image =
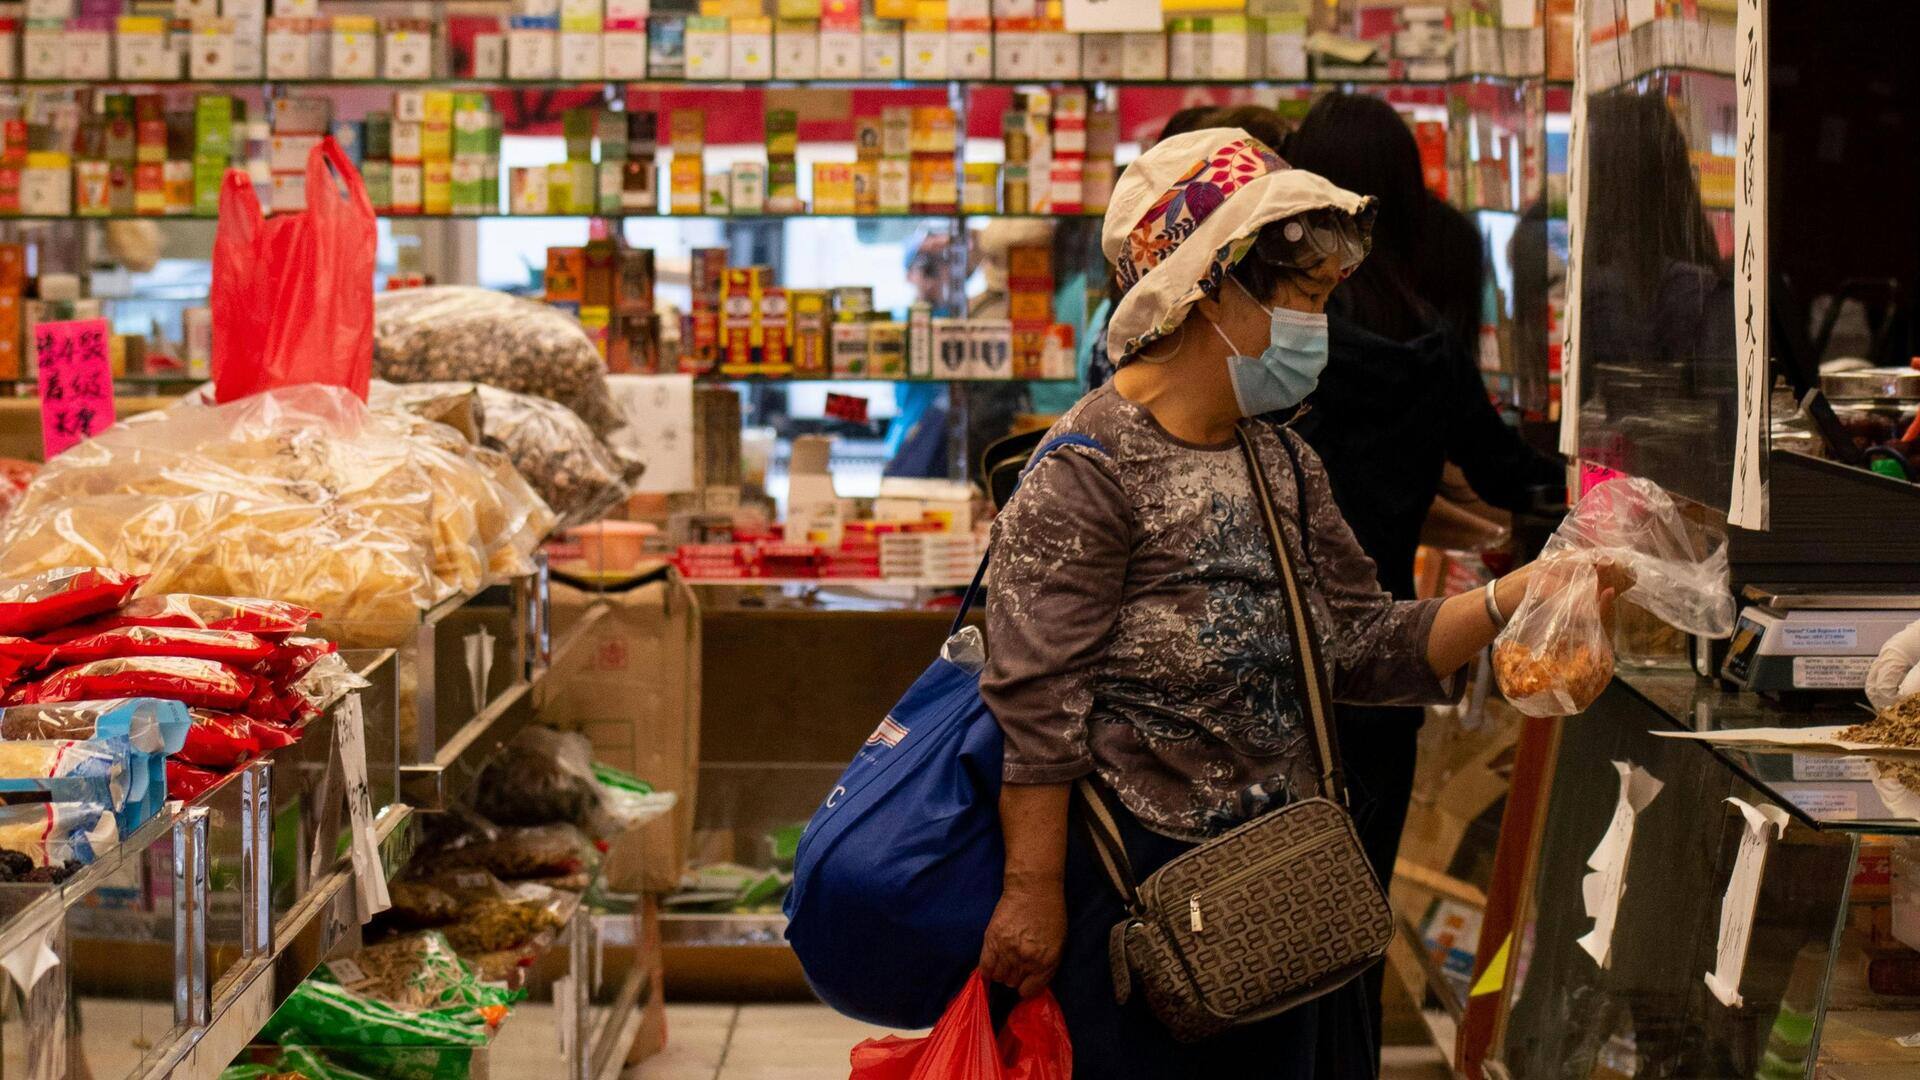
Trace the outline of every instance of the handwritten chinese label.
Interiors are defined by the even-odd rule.
[[[869,421],[869,403],[866,398],[829,392],[824,408],[825,415],[855,424],[863,424]]]
[[[38,323],[33,330],[40,396],[44,455],[49,460],[71,446],[112,426],[115,421],[112,374],[109,353],[110,329],[106,319]]]
[[[1769,362],[1767,145],[1768,49],[1766,0],[1738,0],[1736,27],[1736,153],[1734,235],[1738,418],[1729,524],[1756,529],[1768,528],[1767,453],[1769,442],[1769,394],[1771,379]]]
[[[1559,447],[1564,456],[1577,457],[1581,454],[1580,424],[1581,388],[1580,342],[1582,333],[1584,238],[1586,219],[1587,97],[1593,90],[1590,70],[1592,41],[1588,0],[1574,0],[1573,47],[1575,77],[1570,119],[1567,174],[1568,244],[1567,298],[1561,352],[1561,425]]]

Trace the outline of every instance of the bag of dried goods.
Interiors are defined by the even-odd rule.
[[[527,479],[555,514],[560,529],[597,520],[623,501],[645,468],[609,447],[575,412],[547,398],[471,383],[431,383],[412,385],[375,383],[370,400],[376,409],[439,410],[443,402],[469,396],[483,443],[504,453],[516,470]]]
[[[591,868],[595,861],[594,848],[583,833],[571,824],[557,824],[523,828],[504,828],[491,840],[480,840],[433,855],[428,865],[435,870],[470,868],[483,869],[506,881],[574,874]]]
[[[117,820],[107,807],[98,803],[57,801],[0,806],[0,849],[24,854],[38,867],[62,865],[70,860],[84,864],[91,863],[97,855],[117,843],[119,836]]]
[[[0,579],[0,634],[19,636],[34,635],[118,607],[140,587],[142,578],[95,566],[71,565],[40,569],[25,576]]]
[[[324,632],[344,644],[382,646],[400,643],[417,625],[420,611],[486,578],[495,564],[522,561],[531,547],[521,512],[544,513],[530,491],[511,493],[481,466],[369,414],[363,403],[339,388],[307,385],[272,391],[223,406],[175,408],[115,427],[54,460],[37,478],[16,513],[0,529],[0,572],[27,573],[85,561],[150,575],[145,592],[272,597],[329,615]],[[215,625],[208,628],[257,630],[245,625]]]
[[[389,885],[390,907],[375,918],[384,925],[410,930],[441,926],[457,919],[461,910],[461,904],[451,893],[431,883],[415,881],[395,881]]]
[[[336,702],[348,692],[369,687],[371,683],[352,669],[345,659],[336,653],[330,653],[315,660],[289,688],[293,694],[297,695],[313,708],[322,709]]]
[[[137,802],[145,798],[148,773],[144,754],[139,755],[138,769],[133,771],[134,753],[126,738],[111,737],[82,740],[0,740],[0,792],[46,792],[63,801],[101,804],[118,811],[127,804],[130,797]],[[136,790],[129,785],[136,775],[140,783]]]
[[[168,758],[165,767],[169,798],[187,801],[195,799],[230,774],[225,770],[200,767],[175,758]]]
[[[183,746],[174,756],[182,762],[210,769],[229,770],[257,755],[262,748],[254,732],[254,722],[244,715],[205,709],[192,709],[188,734]],[[261,724],[261,729],[272,730],[271,725]]]
[[[497,899],[479,901],[467,907],[458,921],[442,928],[447,943],[459,954],[480,954],[535,947],[563,925],[551,904],[535,900],[514,900]]]
[[[1621,478],[1604,482],[1582,498],[1546,545],[1524,600],[1493,644],[1493,666],[1503,694],[1523,714],[1540,718],[1582,713],[1603,692],[1613,676],[1614,660],[1611,629],[1600,608],[1601,567],[1622,573],[1633,582],[1619,595],[1680,630],[1705,637],[1724,637],[1732,631],[1735,605],[1729,588],[1726,537],[1719,530],[1688,519],[1672,498],[1649,480]]]
[[[17,705],[0,709],[0,739],[14,740],[89,739],[100,737],[125,737],[135,749],[152,754],[175,753],[184,745],[190,723],[189,709],[178,701],[148,697]]]
[[[438,931],[426,931],[386,941],[321,966],[318,975],[368,998],[414,1013],[434,1013],[465,1022],[476,1010],[482,1022],[495,1023],[504,1015],[504,1008],[525,995],[480,980]]]
[[[489,819],[504,826],[534,826],[560,822],[575,824],[594,834],[605,835],[607,824],[601,788],[594,775],[591,744],[583,735],[534,726],[522,730],[483,768],[475,790],[475,805],[485,807]]]
[[[280,1043],[325,1046],[327,1056],[387,1080],[467,1080],[473,1069],[472,1050],[488,1044],[491,1028],[476,1010],[467,1010],[472,1021],[431,1012],[412,1012],[372,999],[333,982],[310,978],[299,984],[271,1017],[261,1034]]]
[[[375,376],[395,383],[476,382],[554,400],[575,412],[602,437],[623,425],[605,384],[605,364],[589,337],[575,320],[550,306],[492,290],[467,286],[437,286],[388,291],[375,298]]]
[[[338,648],[336,643],[319,638],[307,637],[291,637],[277,644],[273,651],[255,667],[256,672],[279,683],[291,683],[299,679],[324,657],[337,654]]]
[[[304,632],[309,622],[320,617],[318,612],[282,601],[240,597],[203,596],[187,594],[163,594],[138,597],[107,615],[42,637],[43,641],[60,642],[98,632],[125,627],[172,627],[246,632],[268,641],[283,642],[289,635]]]
[[[136,657],[95,661],[61,669],[38,681],[15,688],[9,699],[9,705],[78,701],[126,697],[156,697],[172,699],[193,707],[231,710],[240,707],[254,695],[256,680],[219,662],[178,657]]]
[[[191,629],[167,627],[126,626],[97,632],[63,642],[53,648],[52,663],[66,665],[124,657],[169,656],[216,661],[243,668],[259,664],[275,652],[274,644],[244,631]]]

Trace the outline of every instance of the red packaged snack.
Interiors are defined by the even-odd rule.
[[[24,578],[0,579],[0,634],[20,636],[34,635],[119,607],[139,586],[145,578],[96,567],[65,567]]]
[[[248,721],[251,734],[263,754],[298,741],[299,735],[297,731],[281,727],[249,717]]]
[[[309,622],[319,617],[316,611],[294,604],[267,599],[218,597],[189,594],[170,594],[137,598],[111,614],[84,627],[77,627],[58,635],[48,635],[42,639],[58,642],[104,630],[128,626],[172,627],[249,632],[275,642],[304,631]]]
[[[256,680],[254,691],[244,707],[246,714],[259,721],[282,726],[298,726],[308,721],[316,713],[306,700],[290,690],[282,690],[264,679]]]
[[[256,635],[243,631],[143,626],[123,626],[86,635],[54,646],[53,661],[63,665],[86,663],[96,660],[140,656],[173,656],[217,661],[243,668],[254,665],[273,655],[277,646]]]
[[[198,767],[170,757],[166,763],[167,793],[168,799],[190,800],[202,793],[226,776],[225,772]]]
[[[252,757],[262,750],[253,732],[254,723],[247,716],[194,707],[190,712],[191,722],[184,744],[172,757],[182,762],[214,769],[231,769]]]
[[[9,697],[9,704],[23,704],[137,697],[170,698],[191,706],[232,711],[246,703],[255,690],[255,679],[215,661],[178,657],[131,657],[101,660],[61,669],[42,679],[16,688]]]
[[[12,681],[23,672],[35,670],[51,662],[53,647],[27,638],[0,636],[0,681]]]
[[[323,657],[337,652],[337,644],[324,639],[307,637],[290,637],[276,647],[254,670],[278,684],[284,685],[293,683]]]

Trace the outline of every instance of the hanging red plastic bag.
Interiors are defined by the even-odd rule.
[[[366,400],[372,366],[376,217],[360,175],[332,137],[327,137],[308,154],[305,211],[264,218],[252,182],[243,171],[229,170],[223,182],[212,264],[211,306],[213,338],[212,364],[217,402],[224,403],[282,386],[316,383],[343,387]]]
[[[1004,1030],[995,1037],[984,976],[976,971],[927,1037],[912,1040],[891,1036],[859,1043],[851,1052],[851,1080],[1069,1080],[1072,1074],[1072,1053],[1063,1015],[1049,991],[1022,1001],[1010,1012]]]

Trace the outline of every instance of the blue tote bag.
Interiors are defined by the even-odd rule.
[[[979,692],[979,673],[942,656],[932,663],[867,739],[810,821],[797,847],[793,883],[784,905],[788,938],[815,993],[837,1011],[865,1022],[898,1029],[931,1028],[977,966],[984,932],[1001,892],[1004,853],[997,807],[1002,763],[1002,732]],[[1097,440],[1066,434],[1038,448],[1032,462],[1068,444],[1101,450]],[[983,584],[985,559],[952,627],[957,635]]]

